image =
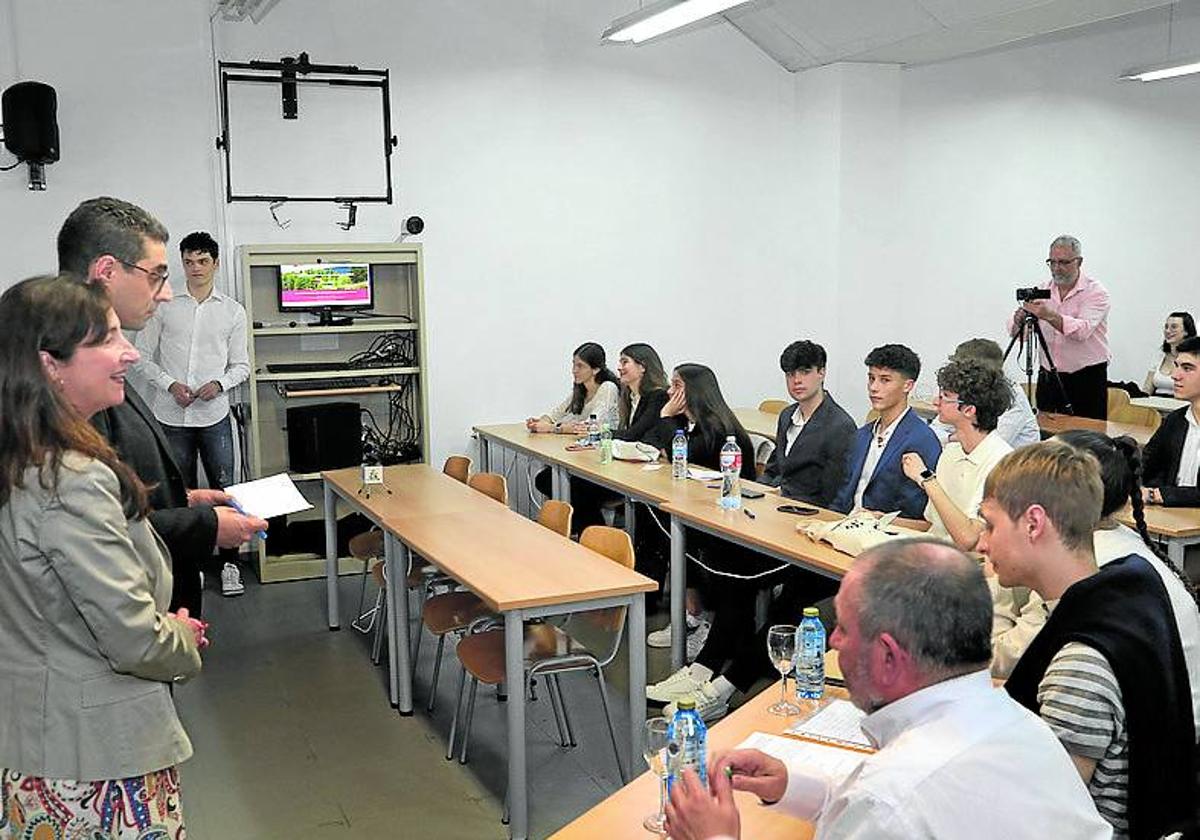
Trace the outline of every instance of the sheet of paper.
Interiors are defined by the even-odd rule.
[[[661,463],[647,463],[642,466],[643,471],[655,471],[660,469],[664,467],[665,465]]]
[[[742,748],[753,748],[779,759],[790,766],[802,766],[807,770],[827,776],[834,780],[841,780],[856,770],[869,754],[760,732],[755,732],[738,746]]]
[[[688,477],[700,481],[712,481],[721,480],[722,475],[719,471],[706,469],[692,466],[688,466]]]
[[[850,744],[873,750],[873,745],[862,732],[860,726],[866,715],[849,701],[838,699],[831,702],[810,717],[789,727],[787,733],[795,735]]]
[[[310,509],[314,507],[301,494],[287,473],[275,475],[225,488],[226,492],[232,496],[245,513],[260,517],[264,519]]]

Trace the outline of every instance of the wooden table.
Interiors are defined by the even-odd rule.
[[[595,451],[566,451],[569,436],[530,433],[521,423],[477,427],[483,464],[488,464],[490,446],[500,446],[520,452],[550,465],[555,474],[555,497],[569,497],[569,477],[573,474],[606,487],[626,497],[626,523],[632,523],[632,500],[639,500],[668,514],[671,549],[670,580],[672,585],[670,603],[672,627],[684,627],[684,596],[686,589],[686,528],[691,527],[831,577],[841,577],[853,559],[796,531],[796,524],[805,518],[777,512],[776,508],[784,502],[774,489],[743,481],[743,486],[772,491],[760,500],[744,500],[744,507],[755,513],[755,520],[740,511],[724,511],[716,505],[717,491],[700,481],[674,481],[667,466],[648,472],[641,463],[622,462],[600,465]],[[672,633],[672,668],[682,667],[684,658],[684,634]],[[818,512],[819,518],[839,518],[838,513]]]
[[[1044,436],[1052,436],[1064,431],[1073,430],[1086,430],[1099,432],[1110,437],[1129,436],[1142,445],[1148,442],[1153,433],[1152,429],[1147,426],[1046,412],[1038,412],[1037,417],[1040,428]]]
[[[1169,560],[1179,569],[1183,569],[1187,546],[1200,543],[1200,508],[1173,508],[1154,505],[1144,507],[1147,530],[1166,545]],[[1116,515],[1119,521],[1131,528],[1136,528],[1130,507],[1126,508]]]
[[[425,464],[384,468],[388,491],[374,486],[369,497],[362,493],[358,467],[323,473],[326,509],[327,564],[330,627],[337,630],[336,557],[336,502],[339,497],[383,528],[387,581],[402,582],[413,550],[477,594],[492,609],[503,614],[507,685],[511,686],[507,705],[510,830],[512,837],[522,839],[528,834],[524,669],[524,622],[533,618],[614,607],[626,607],[629,638],[630,771],[641,754],[645,708],[645,631],[644,592],[656,590],[655,582],[537,524]],[[386,587],[392,700],[403,715],[412,713],[412,680],[407,589],[397,583]]]
[[[1130,404],[1136,406],[1153,408],[1163,414],[1168,414],[1189,404],[1187,401],[1165,396],[1150,396],[1146,397],[1130,398]]]
[[[748,433],[765,437],[774,444],[778,430],[779,413],[764,412],[756,408],[734,408],[733,412],[739,421]]]
[[[647,771],[551,836],[551,840],[637,840],[654,837],[642,827],[642,820],[655,811],[658,803],[658,778]],[[733,713],[710,728],[708,732],[708,750],[710,755],[732,749],[755,732],[780,734],[797,719],[771,715],[766,708],[779,698],[779,684],[775,683],[750,699]],[[763,807],[755,795],[735,790],[734,797],[739,807],[742,837],[758,840],[808,840],[813,834],[813,825],[775,809]],[[845,690],[830,687],[827,692],[832,696],[845,698]]]

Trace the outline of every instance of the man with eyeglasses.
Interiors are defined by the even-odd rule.
[[[201,612],[201,570],[215,547],[236,548],[268,525],[263,519],[242,515],[228,505],[231,497],[219,490],[190,490],[158,420],[132,388],[126,388],[125,401],[94,416],[93,423],[148,487],[152,509],[149,519],[171,552],[174,576],[171,610],[186,606],[195,617]],[[166,227],[142,208],[116,198],[102,197],[86,200],[68,216],[57,237],[59,268],[84,282],[103,284],[124,330],[142,330],[160,302],[170,301],[174,295],[167,280],[166,243],[169,237]]]
[[[1076,416],[1107,419],[1107,375],[1110,356],[1107,338],[1107,319],[1110,307],[1109,295],[1105,287],[1082,272],[1082,252],[1079,240],[1072,236],[1062,234],[1051,243],[1047,263],[1052,277],[1038,287],[1050,290],[1050,299],[1025,301],[1011,316],[1007,325],[1010,336],[1022,329],[1022,320],[1027,313],[1037,317],[1050,355],[1059,372],[1062,388],[1050,370],[1050,358],[1041,357],[1035,401],[1039,410],[1063,413],[1070,407]]]
[[[158,308],[136,339],[143,358],[135,367],[142,391],[167,435],[188,482],[197,483],[197,460],[201,462],[211,487],[225,487],[235,483],[233,440],[228,392],[249,378],[246,313],[240,302],[214,288],[219,264],[219,246],[209,233],[195,231],[182,239],[179,248],[186,278],[186,289]],[[223,550],[219,569],[222,595],[233,596],[244,593],[235,550]]]

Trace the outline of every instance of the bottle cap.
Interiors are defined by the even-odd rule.
[[[807,607],[803,609],[803,617],[819,617],[819,609],[816,607]]]
[[[726,439],[726,442],[736,442],[736,438],[735,435],[728,435]]]
[[[677,710],[695,710],[696,706],[696,700],[692,697],[680,698],[676,703]]]

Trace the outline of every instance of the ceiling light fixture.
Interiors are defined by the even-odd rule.
[[[1122,80],[1149,82],[1163,80],[1191,74],[1200,73],[1200,58],[1193,57],[1186,59],[1178,59],[1165,63],[1127,71],[1118,77]]]
[[[622,18],[614,20],[604,32],[601,39],[608,41],[637,44],[748,2],[750,0],[661,0]]]

